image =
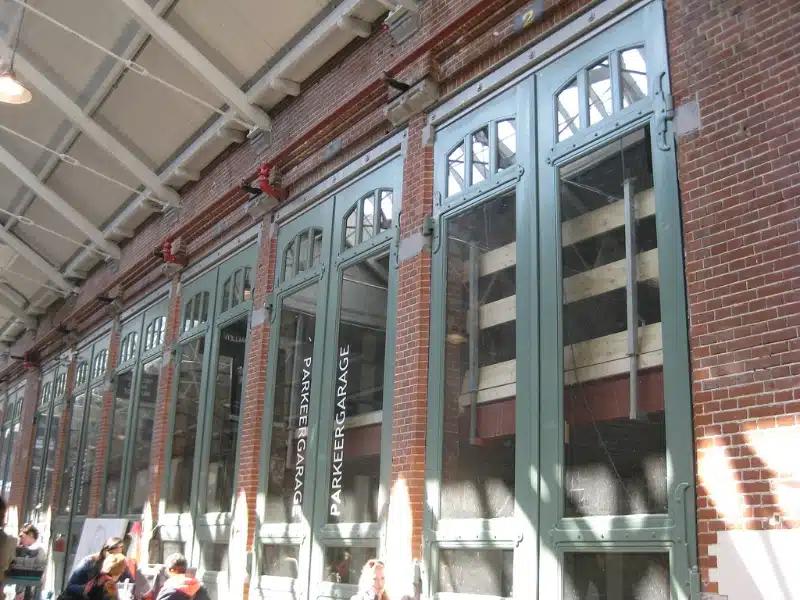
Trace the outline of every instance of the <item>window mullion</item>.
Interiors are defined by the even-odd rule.
[[[589,95],[588,74],[586,69],[582,69],[577,75],[578,92],[580,129],[585,130],[590,126],[589,111]]]

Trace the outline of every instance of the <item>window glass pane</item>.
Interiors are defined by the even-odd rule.
[[[261,575],[266,576],[283,577],[296,579],[298,575],[299,546],[286,544],[262,544],[262,554]]]
[[[43,483],[40,489],[41,498],[40,499],[42,505],[41,514],[46,516],[51,508],[51,491],[57,455],[56,450],[62,417],[64,410],[64,404],[60,403],[53,406],[52,415],[49,422],[49,427]]]
[[[357,243],[357,211],[355,208],[350,212],[348,213],[345,219],[345,231],[344,238],[345,248],[349,248],[355,246]]]
[[[90,403],[88,409],[88,415],[85,441],[83,449],[78,482],[78,490],[75,507],[75,515],[87,515],[89,508],[92,476],[94,471],[100,434],[100,426],[103,415],[103,392],[102,387],[94,387],[90,393]]]
[[[302,233],[299,237],[298,248],[297,265],[296,272],[299,273],[306,270],[308,267],[307,263],[309,256],[308,252],[309,248],[309,231]]]
[[[665,553],[567,553],[564,557],[564,600],[625,599],[623,600],[668,600],[670,596],[669,575],[669,555]]]
[[[282,303],[280,316],[280,343],[277,360],[277,368],[271,429],[270,455],[266,502],[266,522],[300,522],[302,513],[302,504],[306,489],[306,465],[309,459],[307,451],[311,387],[311,376],[315,329],[315,318],[319,284],[316,283],[285,298]]]
[[[51,383],[49,382],[43,386],[40,398],[40,406],[48,402],[50,398]]]
[[[178,541],[163,541],[161,544],[161,560],[157,562],[162,562],[172,554],[179,553],[185,556],[186,552],[186,543]]]
[[[322,250],[323,235],[320,230],[315,230],[314,235],[312,253],[312,266],[320,263]]]
[[[88,370],[88,364],[84,361],[78,365],[76,373],[76,385],[80,385],[85,383],[86,381]]]
[[[665,513],[667,509],[666,459],[659,281],[654,199],[649,137],[641,130],[560,169],[561,189],[560,193],[563,284],[563,385],[566,516]],[[626,227],[626,180],[631,182],[628,196],[637,220],[633,228]],[[632,236],[635,274],[627,266],[626,236]],[[630,294],[625,290],[631,280]]]
[[[363,568],[366,563],[377,556],[377,547],[327,547],[325,553],[325,571],[323,575],[324,580],[333,583],[357,585]]]
[[[379,193],[379,198],[380,204],[379,209],[379,228],[381,232],[389,230],[392,226],[393,218],[393,195],[391,190],[381,190]]]
[[[231,290],[232,280],[230,276],[224,283],[223,287],[222,302],[221,312],[224,312],[228,309],[231,302]]]
[[[440,549],[439,554],[439,592],[447,592],[467,594],[476,594],[510,598],[513,594],[513,550],[470,550]]]
[[[295,246],[294,241],[288,245],[285,252],[284,263],[283,279],[286,280],[291,279],[294,275],[294,262]]]
[[[512,166],[516,163],[517,140],[516,137],[516,123],[514,119],[510,119],[497,122],[497,134],[498,138],[497,151],[497,170],[502,171]]]
[[[228,570],[228,542],[208,542],[201,543],[201,547],[200,568],[207,571],[214,571],[219,572]]]
[[[210,296],[209,292],[204,292],[202,295],[202,309],[200,319],[198,324],[206,323],[208,321],[209,307],[209,302]]]
[[[587,74],[589,85],[589,121],[590,125],[596,124],[610,116],[613,111],[610,68],[608,57],[589,69]]]
[[[383,407],[388,288],[389,259],[386,255],[378,258],[369,258],[344,270],[341,291],[336,370],[336,385],[334,397],[334,420],[331,445],[330,468],[330,481],[328,497],[328,522],[378,522],[378,492],[380,480],[381,425]]]
[[[579,116],[579,98],[577,80],[573,79],[568,86],[559,93],[556,105],[558,129],[558,141],[562,141],[567,139],[577,132],[580,125]]]
[[[231,303],[231,307],[238,305],[242,301],[243,293],[243,271],[240,269],[235,272],[233,276],[233,283]]]
[[[243,295],[243,301],[247,302],[251,300],[252,296],[252,292],[251,267],[245,267],[244,272]],[[315,242],[315,255],[316,257],[317,246]]]
[[[59,514],[70,514],[73,508],[72,493],[75,488],[78,474],[78,459],[84,415],[86,407],[86,394],[80,394],[74,397],[69,424],[67,447],[64,466],[64,472],[59,487]]]
[[[375,203],[374,196],[370,195],[362,200],[362,223],[361,242],[370,239],[374,234]]]
[[[186,305],[184,315],[184,319],[183,332],[187,331],[193,327],[193,321],[194,317],[193,313],[194,301],[192,298]]]
[[[448,176],[446,190],[446,196],[450,196],[462,192],[465,188],[465,157],[464,144],[462,143],[457,147],[448,155],[447,162]]]
[[[27,520],[31,520],[32,512],[36,509],[40,499],[38,492],[42,477],[42,469],[45,456],[45,449],[46,437],[48,429],[48,411],[37,413],[36,425],[30,464],[30,469],[28,475],[28,488],[26,498],[28,513]]]
[[[238,439],[239,420],[242,401],[248,325],[246,318],[227,325],[220,333],[219,351],[214,379],[214,399],[210,438],[210,449],[207,478],[206,512],[229,512],[232,508]]]
[[[103,509],[103,514],[113,514],[117,512],[119,500],[125,445],[125,441],[128,436],[128,418],[130,409],[133,380],[133,371],[128,370],[117,377],[116,389],[111,419],[108,465],[106,476],[106,485]]]
[[[643,46],[622,52],[620,56],[622,83],[622,91],[623,107],[626,107],[643,98],[648,95],[648,85],[647,70]]]
[[[130,478],[126,514],[137,514],[142,512],[147,499],[149,466],[155,416],[155,411],[162,360],[160,357],[144,364],[141,371],[133,434],[134,440],[130,471]]]
[[[473,208],[447,222],[447,256],[445,386],[441,518],[489,518],[511,516],[514,507],[516,330],[515,313],[515,252],[513,244],[516,238],[515,197],[507,194]]]
[[[488,126],[476,132],[471,137],[472,167],[471,182],[471,186],[489,178],[491,174],[489,171],[489,141]]]
[[[166,511],[174,513],[189,512],[195,449],[195,442],[198,431],[198,417],[200,406],[200,396],[205,347],[205,338],[201,337],[185,344],[181,349],[177,372],[178,378],[174,421],[171,439],[171,453],[168,466],[169,472]]]

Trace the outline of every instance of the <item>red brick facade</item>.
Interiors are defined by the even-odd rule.
[[[715,547],[720,529],[796,528],[800,522],[800,507],[785,503],[800,486],[800,469],[771,464],[766,451],[771,433],[796,446],[800,439],[800,109],[794,95],[800,86],[798,46],[791,41],[800,38],[800,5],[794,0],[666,0],[672,90],[676,106],[698,101],[701,129],[677,140],[687,283],[697,461],[698,543],[703,590],[717,592]],[[274,116],[273,142],[260,155],[250,141],[226,150],[197,183],[184,187],[179,214],[148,221],[125,246],[118,266],[102,265],[89,277],[80,294],[44,318],[36,340],[27,334],[13,347],[12,355],[34,347],[48,355],[64,348],[54,328],[61,323],[85,332],[98,323],[98,296],[108,292],[132,303],[165,281],[152,252],[164,239],[180,236],[188,244],[190,263],[253,224],[241,208],[247,196],[235,186],[265,160],[277,160],[288,189],[297,191],[335,171],[391,130],[382,113],[388,95],[380,77],[384,70],[406,81],[429,75],[439,80],[443,94],[493,69],[497,64],[582,9],[589,2],[549,0],[541,22],[518,35],[512,31],[513,21],[526,2],[519,0],[428,0],[422,7],[422,29],[402,46],[393,45],[388,32],[378,31],[342,56]],[[389,541],[409,545],[412,558],[421,558],[423,543],[425,452],[427,419],[431,257],[425,250],[400,263],[392,446],[392,491],[401,480],[406,485],[412,518],[412,539]],[[264,305],[276,277],[276,241],[268,217],[263,224],[253,305],[258,317],[251,328],[239,455],[237,502],[246,507],[247,551],[253,551],[258,494],[270,324]],[[403,179],[402,239],[420,233],[424,217],[433,211],[433,149],[423,144],[424,115],[416,115],[408,124]],[[172,282],[151,456],[149,499],[153,521],[157,520],[174,375],[171,347],[178,337],[181,301],[178,275]],[[20,363],[0,365],[10,380],[28,377],[21,432],[14,441],[14,481],[9,504],[22,506],[38,387],[38,371],[23,372]],[[107,392],[92,485],[90,516],[99,511],[112,392]],[[710,488],[706,473],[721,462],[729,469],[736,483],[725,493]],[[343,151],[330,162],[323,159],[326,146],[336,138],[343,141]],[[109,349],[109,368],[115,365],[120,340],[115,329]],[[59,448],[63,448],[69,420],[61,422]],[[63,452],[57,452],[56,474],[62,471]],[[60,480],[56,476],[51,497],[57,498]],[[69,372],[67,394],[74,378],[74,364]]]
[[[676,105],[697,99],[700,107],[702,129],[678,143],[679,171],[683,211],[698,471],[698,540],[703,579],[709,592],[719,589],[711,571],[717,567],[717,557],[710,554],[720,530],[735,528],[760,529],[797,527],[800,523],[800,506],[787,503],[787,490],[800,488],[800,466],[789,472],[770,462],[762,447],[766,438],[779,436],[786,449],[800,441],[800,111],[793,96],[800,85],[797,44],[786,43],[800,35],[800,6],[791,0],[782,2],[670,0],[666,3],[673,91]],[[731,470],[735,483],[725,498],[704,480],[722,465]]]

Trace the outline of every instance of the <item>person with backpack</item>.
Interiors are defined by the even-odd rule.
[[[168,577],[163,586],[158,593],[157,600],[211,600],[207,591],[196,578],[188,574],[188,561],[181,553],[175,553],[166,558],[165,567]]]
[[[122,554],[108,554],[103,561],[99,572],[87,582],[83,590],[83,597],[87,600],[115,600],[119,597],[117,587],[117,583],[121,576],[127,569],[125,558]]]
[[[105,560],[109,555],[117,555],[121,557],[124,567],[121,578],[130,578],[124,556],[124,543],[122,539],[117,537],[107,539],[99,552],[87,556],[74,566],[65,590],[59,598],[65,600],[83,600],[85,586],[100,573]]]

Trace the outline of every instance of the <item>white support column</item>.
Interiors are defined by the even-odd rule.
[[[29,262],[52,282],[67,293],[77,292],[77,288],[67,280],[63,274],[54,267],[43,257],[15,235],[4,228],[0,226],[0,240]]]
[[[86,218],[54,191],[39,180],[37,176],[7,150],[0,145],[0,162],[4,165],[17,177],[40,197],[54,208],[63,217],[71,222],[103,251],[113,258],[117,259],[121,256],[119,247],[106,239],[103,233]]]
[[[259,107],[250,103],[245,93],[221,71],[168,23],[156,14],[144,0],[121,0],[131,11],[137,19],[141,23],[168,49],[179,58],[200,77],[215,89],[239,114],[247,119],[260,129],[267,131],[271,128],[271,121],[268,115]]]
[[[146,186],[162,201],[172,206],[179,206],[181,196],[173,189],[165,185],[158,176],[129,150],[88,115],[59,88],[23,57],[18,51],[15,57],[15,69],[32,85],[43,94],[90,138],[114,157]],[[0,39],[0,51],[8,51],[7,46]]]

